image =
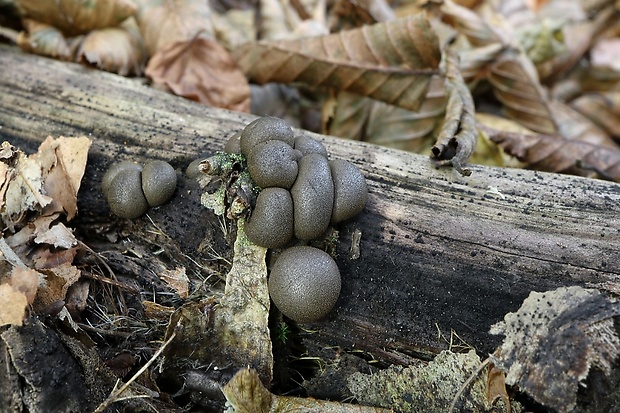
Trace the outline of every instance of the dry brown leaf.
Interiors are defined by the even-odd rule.
[[[45,209],[45,214],[50,215],[56,212],[66,212],[68,220],[72,219],[77,212],[77,195],[86,165],[88,150],[92,142],[87,137],[74,138],[60,137],[55,139],[50,136],[40,146],[38,152],[30,157],[45,174],[44,181],[45,193],[51,197],[53,202]]]
[[[44,282],[40,283],[35,302],[35,308],[39,310],[59,301],[64,301],[69,287],[79,280],[81,274],[80,270],[70,264],[62,264],[54,267],[40,270],[45,276]]]
[[[5,226],[11,228],[22,219],[27,212],[39,209],[51,203],[53,199],[43,193],[43,178],[41,172],[41,167],[34,159],[26,157],[27,156],[19,151],[16,166],[7,168],[6,173],[8,184],[5,194],[4,203],[4,207],[1,212],[2,216],[2,220]]]
[[[35,298],[37,292],[39,281],[39,273],[32,269],[25,267],[14,267],[11,273],[11,277],[9,283],[14,290],[23,294],[26,298],[28,304],[32,304]]]
[[[610,375],[613,363],[620,354],[620,340],[614,327],[614,317],[620,316],[620,301],[605,297],[600,291],[574,286],[541,293],[532,291],[517,312],[507,314],[502,321],[492,326],[489,333],[505,335],[504,343],[490,356],[491,361],[506,374],[506,384],[517,387],[530,395],[537,401],[560,412],[572,411],[576,403],[578,390],[592,368],[596,367],[606,375]]]
[[[245,368],[237,372],[233,378],[221,389],[225,396],[237,413],[287,413],[291,412],[302,413],[313,413],[317,412],[330,413],[385,413],[392,412],[392,410],[344,403],[326,401],[309,398],[278,396],[271,393],[262,384],[256,371],[252,369]]]
[[[162,280],[168,284],[177,294],[180,298],[184,299],[188,297],[189,289],[189,279],[186,274],[186,268],[181,266],[176,268],[173,270],[164,270],[159,276]]]
[[[172,44],[156,53],[149,62],[146,69],[146,75],[152,79],[155,85],[162,85],[168,88],[175,94],[209,105],[238,111],[249,112],[250,104],[250,90],[248,82],[227,51],[214,40],[199,37],[190,41]]]
[[[614,149],[618,149],[618,145],[610,137],[605,131],[597,126],[587,118],[574,109],[558,101],[552,100],[550,103],[550,108],[558,126],[558,133],[562,136],[569,140],[575,140],[584,142],[599,146],[606,147]]]
[[[39,274],[34,270],[25,267],[15,266],[11,273],[11,277],[8,282],[0,285],[0,327],[6,325],[21,325],[26,315],[26,309],[34,300],[36,295],[39,281]]]
[[[448,100],[444,119],[435,144],[431,150],[431,159],[440,165],[451,165],[460,173],[465,176],[469,176],[471,171],[463,167],[475,149],[478,136],[475,119],[475,110],[473,98],[460,73],[455,56],[448,49],[444,54],[443,62],[445,79],[445,87]]]
[[[603,129],[617,140],[620,141],[620,91],[608,91],[610,92],[592,93],[585,94],[574,100],[570,104],[570,106],[586,117],[595,124]]]
[[[411,111],[361,96],[345,92],[339,93],[336,99],[333,113],[328,120],[324,133],[348,139],[355,139],[418,153],[427,152],[434,143],[432,133],[443,117],[446,105],[446,98],[442,78],[438,76],[433,76],[429,89],[418,111]]]
[[[51,1],[29,0],[16,0],[17,5],[23,15],[38,21],[49,24],[59,29],[68,35],[74,35],[86,33],[92,30],[115,26],[134,14],[136,10],[135,4],[129,0],[91,0],[87,2],[80,0],[59,0]]]
[[[62,248],[67,249],[77,245],[77,240],[70,229],[69,229],[62,223],[57,223],[46,231],[38,234],[34,241],[36,244],[48,244],[56,248]]]
[[[256,40],[256,35],[254,19],[255,19],[255,13],[253,9],[241,10],[233,10],[228,11],[224,14],[213,13],[211,20],[216,38],[227,50],[231,50],[236,47],[245,43],[251,42]]]
[[[593,66],[606,67],[616,71],[620,71],[620,38],[613,38],[609,39],[601,39],[594,45],[591,51],[591,61]]]
[[[593,177],[598,175],[603,178],[620,182],[620,150],[595,145],[585,142],[569,140],[559,135],[527,134],[500,131],[482,126],[492,140],[498,144],[508,153],[516,157],[530,168],[546,171]]]
[[[93,65],[100,69],[119,74],[123,76],[132,75],[141,76],[143,73],[147,58],[146,51],[142,38],[133,18],[124,22],[122,26],[102,29],[92,31],[84,37],[79,46],[76,57],[77,61]]]
[[[510,399],[506,389],[505,380],[505,374],[499,369],[491,363],[488,370],[487,377],[487,400],[490,405],[494,405],[497,400],[500,399],[504,400],[507,413],[511,413]]]
[[[79,247],[75,247],[67,249],[50,250],[48,246],[36,248],[32,255],[32,261],[34,268],[39,269],[37,270],[47,269],[62,265],[70,265],[73,261],[78,252]]]
[[[421,100],[427,91],[431,76],[438,73],[440,54],[438,40],[423,13],[405,18],[330,35],[304,39],[253,43],[234,49],[233,55],[249,78],[260,84],[272,81],[281,83],[302,82],[312,86],[322,86],[341,91],[346,90],[409,109],[417,110]]]
[[[499,57],[491,66],[488,79],[494,88],[494,93],[503,105],[506,113],[510,118],[515,120],[532,130],[539,133],[552,134],[558,131],[557,125],[551,111],[546,94],[539,82],[538,76],[535,68],[530,60],[522,54],[511,51],[507,51]]]
[[[169,50],[171,45],[190,41],[198,36],[209,38],[214,38],[214,30],[211,23],[211,10],[208,2],[203,0],[135,0],[139,7],[136,19],[148,51],[151,56],[165,49]]]
[[[315,1],[313,7],[316,13],[314,17],[303,6],[300,2],[295,2],[287,0],[262,0],[259,5],[260,24],[259,27],[259,38],[266,40],[280,40],[325,35],[329,33],[326,22],[325,11],[325,0],[321,0]]]
[[[23,321],[25,317],[28,304],[26,296],[22,293],[13,289],[13,287],[8,284],[0,284],[0,326],[11,325],[21,326]]]
[[[24,19],[23,24],[27,32],[21,32],[17,39],[17,43],[23,51],[65,60],[70,60],[72,56],[70,49],[65,38],[60,30],[50,25],[29,19]]]

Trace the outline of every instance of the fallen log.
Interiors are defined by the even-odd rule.
[[[414,358],[429,358],[447,346],[451,332],[484,354],[493,350],[502,338],[488,334],[490,326],[517,309],[531,291],[543,291],[569,285],[593,286],[620,282],[620,185],[610,182],[531,171],[471,165],[472,175],[464,178],[450,168],[438,169],[424,156],[327,136],[311,135],[325,144],[331,157],[350,160],[366,174],[371,197],[363,214],[341,226],[336,256],[343,278],[343,289],[335,309],[326,320],[309,326],[315,333],[302,335],[307,346],[339,346],[346,350],[362,350],[379,361],[406,365]],[[78,199],[79,214],[74,223],[75,227],[115,224],[121,227],[131,224],[111,216],[98,187],[105,169],[115,160],[130,159],[143,162],[161,158],[182,169],[195,157],[221,150],[227,137],[239,130],[253,118],[249,115],[211,108],[147,87],[139,79],[129,79],[81,66],[27,54],[0,45],[0,137],[31,153],[48,136],[89,136],[93,142]],[[220,226],[215,217],[198,204],[199,193],[188,183],[182,183],[177,197],[150,216],[185,254],[200,260],[197,250],[204,237]],[[350,255],[357,233],[361,233],[358,259]],[[135,244],[143,234],[135,231],[130,237]]]

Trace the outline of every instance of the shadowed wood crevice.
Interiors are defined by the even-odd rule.
[[[323,321],[308,327],[317,332],[303,337],[324,346],[340,345],[347,349],[362,349],[389,363],[406,363],[411,356],[428,357],[448,344],[438,338],[438,331],[449,338],[451,330],[483,353],[492,351],[502,338],[487,334],[490,326],[518,307],[531,290],[542,291],[566,285],[589,285],[620,281],[620,184],[531,171],[471,166],[472,176],[464,178],[450,168],[436,169],[426,157],[358,142],[313,135],[324,142],[331,157],[353,161],[367,176],[370,193],[369,203],[360,217],[341,226],[337,261],[343,277],[343,289],[335,310]],[[227,138],[253,119],[248,115],[210,108],[147,87],[139,80],[129,79],[75,65],[26,54],[0,46],[0,138],[33,153],[47,135],[89,136],[93,143],[78,200],[79,214],[74,225],[115,223],[122,227],[127,224],[110,215],[99,189],[102,174],[111,163],[125,158],[143,162],[162,158],[181,170],[195,157],[222,149]],[[199,205],[198,188],[183,180],[175,198],[149,215],[190,257],[204,237],[217,231],[219,222]],[[352,260],[348,258],[354,228],[362,231],[360,259]],[[135,231],[131,240],[138,243],[141,233]]]

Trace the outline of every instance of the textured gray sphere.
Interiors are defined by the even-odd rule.
[[[191,179],[195,179],[204,174],[199,170],[199,166],[201,162],[202,162],[207,158],[199,158],[194,160],[190,163],[186,169],[186,176]]]
[[[341,277],[336,262],[325,252],[316,248],[305,246],[288,248],[279,256],[271,271],[268,283],[270,296],[277,307],[284,315],[300,323],[316,321],[326,316],[333,308],[339,296],[341,287]]]
[[[137,170],[138,171],[142,171],[142,166],[132,161],[127,160],[112,164],[109,168],[104,175],[102,179],[102,191],[105,198],[107,199],[112,180],[116,177],[118,173],[124,170],[129,169]]]
[[[295,138],[294,148],[300,151],[304,155],[311,153],[317,153],[322,155],[327,158],[328,156],[326,149],[322,143],[308,136],[303,135]]]
[[[330,167],[326,158],[318,153],[311,153],[300,158],[298,177],[291,189],[291,194],[293,198],[295,237],[302,240],[308,240],[318,238],[327,230],[331,220],[334,195],[334,187]]]
[[[365,178],[361,172],[356,166],[349,162],[344,160],[333,160],[329,162],[332,178],[334,185],[334,204],[332,214],[332,223],[337,223],[351,218],[359,214],[364,208],[367,201],[368,191]]]
[[[269,140],[269,141],[258,143],[251,151],[247,158],[248,169],[255,184],[262,188],[275,187],[290,189],[298,175],[298,165],[297,161],[299,154],[291,146],[280,140]]]
[[[118,173],[111,181],[108,189],[106,198],[112,213],[122,218],[133,219],[137,218],[144,214],[148,210],[149,206],[142,190],[142,183],[141,171],[134,169],[124,169]]]
[[[250,218],[247,222],[245,228],[245,232],[249,240],[258,245],[269,248],[278,248],[287,244],[293,238],[293,205],[290,193],[286,189],[280,188],[266,188],[261,191],[257,198],[255,207]]]
[[[166,162],[158,160],[150,162],[143,167],[142,174],[142,190],[147,201],[151,207],[162,205],[170,199],[176,190],[177,180],[176,172],[172,166]]]
[[[224,151],[225,152],[229,154],[236,154],[241,153],[241,148],[240,144],[241,134],[241,130],[230,137],[227,141],[225,146]]]
[[[253,121],[246,126],[241,133],[240,144],[241,153],[248,156],[254,146],[261,142],[272,140],[282,140],[293,148],[294,142],[294,136],[293,131],[289,125],[282,119],[274,117],[262,117]]]

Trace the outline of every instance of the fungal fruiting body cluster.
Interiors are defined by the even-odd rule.
[[[248,170],[254,183],[262,189],[256,199],[255,205],[245,227],[247,238],[255,244],[269,248],[281,248],[291,244],[293,239],[308,241],[322,237],[330,226],[354,217],[362,211],[366,203],[368,192],[365,178],[356,166],[344,160],[328,160],[326,148],[318,141],[306,136],[295,136],[289,125],[281,119],[270,117],[263,117],[252,122],[230,139],[225,150],[230,153],[241,153],[246,157]],[[272,269],[269,280],[269,290],[273,301],[283,314],[298,322],[315,321],[325,316],[333,307],[339,295],[341,283],[339,270],[334,260],[324,251],[309,246],[295,246],[287,249],[279,256]]]
[[[163,161],[152,161],[143,166],[131,161],[124,161],[113,164],[106,172],[102,181],[102,191],[112,212],[119,217],[130,219],[135,219],[146,213],[149,208],[161,205],[168,201],[175,192],[177,181],[176,171],[171,165]]]

